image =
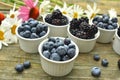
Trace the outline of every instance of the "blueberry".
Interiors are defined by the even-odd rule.
[[[49,42],[45,42],[43,45],[43,52],[45,50],[49,50]]]
[[[112,25],[113,22],[110,20],[108,22],[109,25]]]
[[[50,57],[50,52],[48,51],[43,51],[43,56],[44,56],[49,59]]]
[[[100,56],[98,54],[94,54],[93,58],[95,59],[93,60],[99,61],[100,60]]]
[[[104,14],[103,13],[102,18],[108,18],[109,19],[110,18],[108,14]]]
[[[38,35],[41,37],[45,35],[46,33],[47,32],[43,31]]]
[[[31,28],[31,32],[34,33],[36,33],[37,32],[36,27],[32,27],[34,28]]]
[[[67,52],[67,50],[63,47],[65,46],[59,46],[56,50],[56,51],[60,56],[64,56]]]
[[[73,48],[69,48],[71,49],[68,49],[67,53],[70,58],[73,58],[75,55],[75,49]]]
[[[31,39],[38,38],[40,37],[35,33],[32,33],[30,37]]]
[[[24,30],[29,30],[30,32],[31,28],[29,25],[24,25],[23,28],[24,26]]]
[[[103,20],[100,16],[97,20],[98,22],[102,22]]]
[[[118,19],[117,18],[113,18],[110,20],[114,23],[117,23],[118,21]]]
[[[100,21],[97,25],[97,27],[104,28],[102,21],[101,23]]]
[[[107,29],[111,30],[115,28],[111,25],[109,25],[108,24]]]
[[[15,66],[15,70],[20,73],[21,71],[22,73],[24,69],[23,64],[18,64]]]
[[[37,27],[35,26],[39,23],[38,22],[37,20],[33,20],[29,22],[29,25],[32,27]]]
[[[60,55],[56,53],[52,53],[50,57],[51,60],[60,61],[61,59]]]
[[[71,42],[72,41],[68,38],[65,38],[64,40],[64,44],[69,45]]]
[[[50,41],[51,41],[55,43],[56,42],[55,38],[51,37],[47,40]]]
[[[49,27],[45,24],[42,24],[43,28],[43,30],[47,32],[48,28]]]
[[[54,47],[54,42],[50,41],[49,43],[48,41],[49,49],[50,50],[52,50]]]
[[[37,33],[38,33],[42,32],[44,27],[43,26],[40,22],[38,25],[37,23],[36,30],[37,28]]]
[[[120,68],[120,58],[117,63],[119,70]]]
[[[24,68],[27,69],[31,67],[31,65],[30,61],[25,61],[23,64]]]
[[[95,18],[94,16],[93,22],[98,20],[99,17],[97,15]]]
[[[75,50],[75,45],[71,43],[71,44],[68,45],[69,48],[74,48]]]
[[[64,45],[64,47],[66,50],[66,52],[69,48],[68,45]]]
[[[18,34],[23,37],[24,37],[24,32],[23,31]]]
[[[107,67],[109,63],[107,60],[108,59],[102,59],[102,63],[101,61],[102,66]]]
[[[101,71],[99,67],[93,67],[91,71],[92,76],[97,77],[99,77],[101,75]]]
[[[63,40],[58,40],[60,41],[55,40],[58,42],[56,42],[58,46],[64,46],[64,44]]]
[[[67,55],[65,55],[64,57],[63,55],[62,61],[65,61],[70,59],[71,58]]]
[[[23,26],[19,26],[18,29],[18,33],[21,33],[19,32],[24,31],[24,27]]]
[[[109,19],[108,17],[104,17],[103,20],[104,23],[106,23],[110,20]]]
[[[33,18],[29,18],[28,21],[28,22],[33,21],[35,20]]]
[[[23,35],[23,37],[28,38],[30,38],[31,34],[31,32],[27,30],[26,30]]]
[[[115,30],[118,26],[117,23],[113,23],[112,25],[114,28]]]
[[[51,53],[56,53],[56,49],[54,47],[51,51]]]

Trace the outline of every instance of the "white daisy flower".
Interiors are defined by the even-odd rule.
[[[100,10],[101,9],[97,9],[97,5],[98,4],[94,3],[93,8],[89,5],[87,5],[87,10],[85,10],[85,12],[87,16],[89,19],[89,23],[93,23],[92,22],[93,19]]]
[[[41,17],[42,16],[46,15],[45,14],[50,12],[51,5],[50,4],[50,0],[44,0],[40,5],[39,9]]]
[[[0,49],[2,49],[2,45],[8,46],[9,45],[5,42],[6,36],[5,35],[5,31],[6,30],[2,29],[2,27],[0,27]]]
[[[9,14],[7,14],[7,18],[14,19],[14,18],[18,18],[19,12],[17,11],[15,11],[16,4],[14,4],[13,9],[10,10]]]
[[[111,19],[116,17],[117,19],[117,14],[116,10],[112,8],[113,9],[108,10],[108,11],[110,18]]]
[[[82,8],[78,5],[74,4],[72,7],[72,11],[70,12],[71,18],[80,18],[83,14],[84,13]]]
[[[61,7],[57,5],[55,6],[54,10],[59,9],[62,13],[62,14],[66,15],[70,15],[71,9],[72,11],[72,6],[70,6],[68,7],[66,3],[65,1],[63,7]]]

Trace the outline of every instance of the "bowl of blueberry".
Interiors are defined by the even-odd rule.
[[[41,64],[44,71],[50,75],[53,76],[64,76],[71,72],[72,68],[73,68],[74,62],[77,57],[79,53],[79,50],[76,44],[68,38],[58,37],[51,37],[47,39],[44,40],[44,42],[43,40],[39,46],[38,50],[40,55]]]
[[[69,22],[69,21],[68,17],[63,15],[60,11],[61,10],[57,9],[55,10],[51,13],[47,14],[44,16],[43,15],[43,20],[48,26],[49,28],[50,26],[50,32],[49,36],[52,37],[59,37],[57,36],[62,37],[67,37],[67,29]]]
[[[20,48],[24,51],[28,53],[37,53],[38,51],[38,46],[40,43],[42,41],[48,37],[49,33],[49,29],[47,25],[42,22],[40,22],[31,18],[29,20],[24,22],[18,27],[17,26],[16,33],[16,34],[18,38],[20,46]]]
[[[115,33],[115,37],[113,41],[113,49],[116,53],[120,55],[120,26]]]
[[[100,33],[99,32],[97,27],[95,26],[97,25],[92,24],[91,26],[89,23],[89,19],[86,17],[82,17],[79,19],[72,19],[72,21],[70,21],[70,25],[67,30],[68,34],[68,37],[77,44],[80,50],[78,50],[82,53],[87,53],[91,51],[91,49],[92,51],[95,45],[96,41],[96,40],[99,36]]]
[[[111,17],[107,14],[103,14],[102,16],[97,16],[93,19],[93,23],[96,24],[100,32],[100,35],[98,39],[97,38],[97,42],[104,43],[110,43],[113,39],[115,32],[118,27],[118,20],[115,16],[114,18],[109,18]]]

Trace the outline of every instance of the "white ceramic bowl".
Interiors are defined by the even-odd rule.
[[[67,37],[67,28],[69,24],[69,18],[66,16],[68,19],[68,24],[67,25],[63,25],[59,26],[50,24],[45,21],[45,18],[47,14],[43,16],[43,21],[47,26],[48,24],[48,26],[50,29],[49,37]]]
[[[111,46],[113,46],[113,50],[118,54],[120,55],[120,38],[117,33],[117,31],[116,29],[115,36],[115,37],[113,41],[113,45]]]
[[[75,36],[71,34],[70,30],[69,32],[70,27],[70,25],[67,29],[68,35],[69,38],[76,43],[79,49],[80,53],[87,53],[91,51],[91,49],[92,51],[95,45],[96,41],[100,34],[99,29],[95,36],[95,38],[91,39],[82,39]]]
[[[73,68],[74,62],[79,53],[79,50],[76,44],[72,41],[72,42],[75,46],[76,48],[76,52],[75,56],[71,59],[66,61],[54,61],[47,58],[43,56],[42,51],[43,42],[44,43],[49,39],[45,39],[45,40],[40,43],[42,44],[40,44],[38,49],[40,56],[41,63],[43,70],[47,73],[52,76],[64,76],[71,72],[72,68]],[[59,37],[61,39],[65,39],[63,37]]]
[[[28,53],[37,53],[38,51],[38,47],[41,41],[42,41],[48,37],[49,33],[49,26],[48,29],[47,33],[43,36],[39,38],[34,39],[30,39],[26,38],[23,37],[18,34],[18,28],[17,26],[16,33],[17,37],[18,37],[20,48],[24,51]]]
[[[100,32],[100,35],[97,40],[97,42],[104,43],[110,43],[113,39],[116,29],[111,30],[103,29],[99,27],[98,28]]]

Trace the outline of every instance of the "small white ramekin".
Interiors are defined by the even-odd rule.
[[[72,59],[65,61],[54,61],[47,58],[43,56],[42,52],[42,48],[43,44],[49,39],[45,39],[45,40],[40,43],[42,44],[40,44],[38,49],[40,56],[41,63],[43,70],[47,73],[52,76],[64,76],[71,72],[72,68],[73,68],[74,62],[78,55],[79,54],[79,50],[76,44],[72,41],[72,42],[75,46],[76,50],[76,54],[75,55]],[[63,37],[59,37],[61,39],[65,39]]]
[[[37,53],[38,51],[38,47],[41,41],[42,41],[48,37],[49,33],[49,26],[48,29],[47,33],[43,36],[39,38],[33,39],[31,39],[25,38],[19,35],[18,30],[18,26],[16,29],[16,34],[18,38],[20,47],[22,50],[28,53]]]
[[[118,31],[116,29],[115,36],[113,42],[113,46],[112,44],[113,49],[116,53],[120,55],[120,38],[117,33]]]
[[[66,16],[68,20],[68,24],[59,26],[50,24],[49,23],[45,21],[45,18],[47,14],[43,16],[43,21],[47,26],[48,24],[48,26],[50,29],[49,37],[67,37],[67,28],[69,24],[69,18]]]
[[[68,35],[69,38],[76,43],[79,49],[80,53],[87,53],[91,51],[91,49],[92,51],[95,45],[96,41],[100,34],[99,29],[95,36],[95,38],[91,39],[82,39],[75,36],[71,34],[70,29],[70,25],[67,29]]]
[[[111,30],[103,29],[99,27],[98,28],[100,32],[100,35],[97,40],[97,42],[104,43],[110,43],[113,39],[116,29]]]

